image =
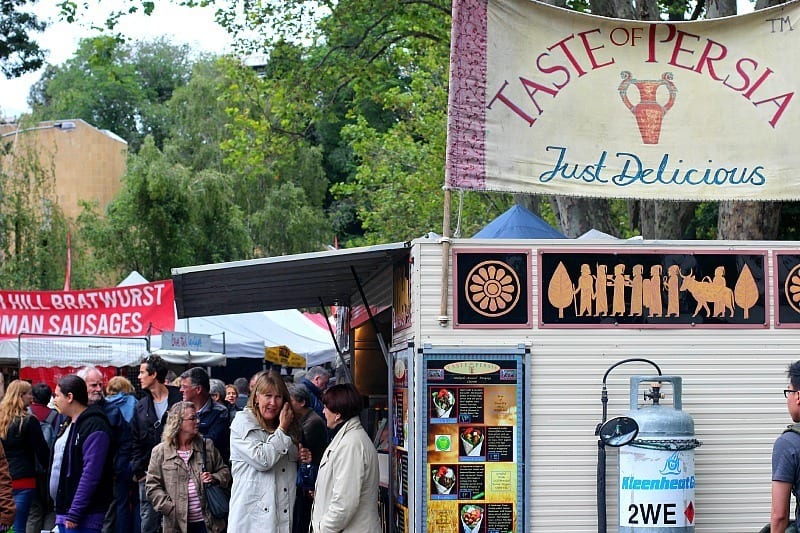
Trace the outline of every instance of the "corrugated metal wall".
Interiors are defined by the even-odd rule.
[[[525,532],[576,532],[596,531],[596,493],[597,440],[593,432],[603,413],[600,398],[603,375],[611,365],[628,357],[641,357],[653,360],[665,374],[683,377],[683,408],[694,417],[696,436],[704,445],[696,450],[696,532],[755,533],[769,520],[770,502],[771,445],[789,420],[782,392],[787,382],[785,371],[789,362],[800,358],[800,330],[695,330],[687,329],[665,330],[539,330],[536,326],[537,277],[536,252],[533,256],[534,328],[517,330],[473,330],[439,326],[442,248],[436,243],[421,242],[413,249],[412,289],[414,313],[412,329],[394,339],[416,337],[418,345],[429,343],[436,346],[515,346],[523,342],[530,346],[528,469],[529,480]],[[619,246],[762,250],[768,249],[797,250],[798,243],[727,243],[699,242],[635,244],[581,241],[581,247],[607,250]],[[637,363],[620,366],[609,375],[609,418],[624,414],[629,405],[629,376],[655,373],[650,365]],[[617,451],[608,449],[608,531],[617,531],[616,482]],[[552,241],[461,241],[454,241],[454,247],[528,248],[570,246]],[[768,288],[772,290],[772,257],[768,257]],[[448,316],[453,317],[451,279]]]

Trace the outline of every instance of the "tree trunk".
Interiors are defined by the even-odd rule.
[[[718,238],[728,240],[769,240],[776,239],[778,235],[782,202],[757,202],[753,201],[737,202],[725,201],[720,203],[718,214]],[[714,10],[715,16],[724,16],[736,14],[735,0],[715,0],[708,6],[709,14]],[[754,9],[762,9],[784,3],[783,1],[769,0],[758,0]]]

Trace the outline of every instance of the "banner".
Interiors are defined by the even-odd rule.
[[[116,336],[125,337],[146,336],[151,325],[154,331],[173,330],[175,325],[174,292],[172,280],[164,280],[140,285],[75,291],[0,291],[0,339],[16,337],[20,333],[74,336]]]
[[[692,200],[794,200],[800,198],[800,152],[792,145],[800,132],[800,103],[794,93],[800,85],[800,34],[791,30],[800,13],[797,2],[741,16],[690,22],[652,22],[611,19],[578,13],[527,0],[454,0],[453,14],[446,179],[451,188],[599,197]]]

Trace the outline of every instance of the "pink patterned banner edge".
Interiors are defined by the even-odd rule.
[[[485,141],[487,60],[486,56],[487,38],[487,20],[488,0],[453,0],[450,68],[446,168],[446,185],[451,188],[484,190],[486,183]]]

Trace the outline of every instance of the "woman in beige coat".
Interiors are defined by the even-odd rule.
[[[205,485],[213,483],[225,488],[231,486],[231,472],[211,440],[205,440],[206,454],[205,472],[203,468],[203,439],[199,435],[199,421],[194,405],[190,402],[178,402],[170,409],[164,429],[161,443],[153,449],[146,479],[147,495],[155,510],[162,514],[162,533],[220,533],[226,530],[226,520],[214,518],[210,513],[206,504]]]
[[[354,533],[375,532],[381,530],[378,509],[379,487],[379,472],[377,452],[373,443],[361,425],[359,417],[363,404],[362,397],[352,384],[341,384],[329,388],[323,396],[324,414],[327,425],[335,434],[323,454],[319,467],[311,519],[313,533],[328,533],[341,532]]]

